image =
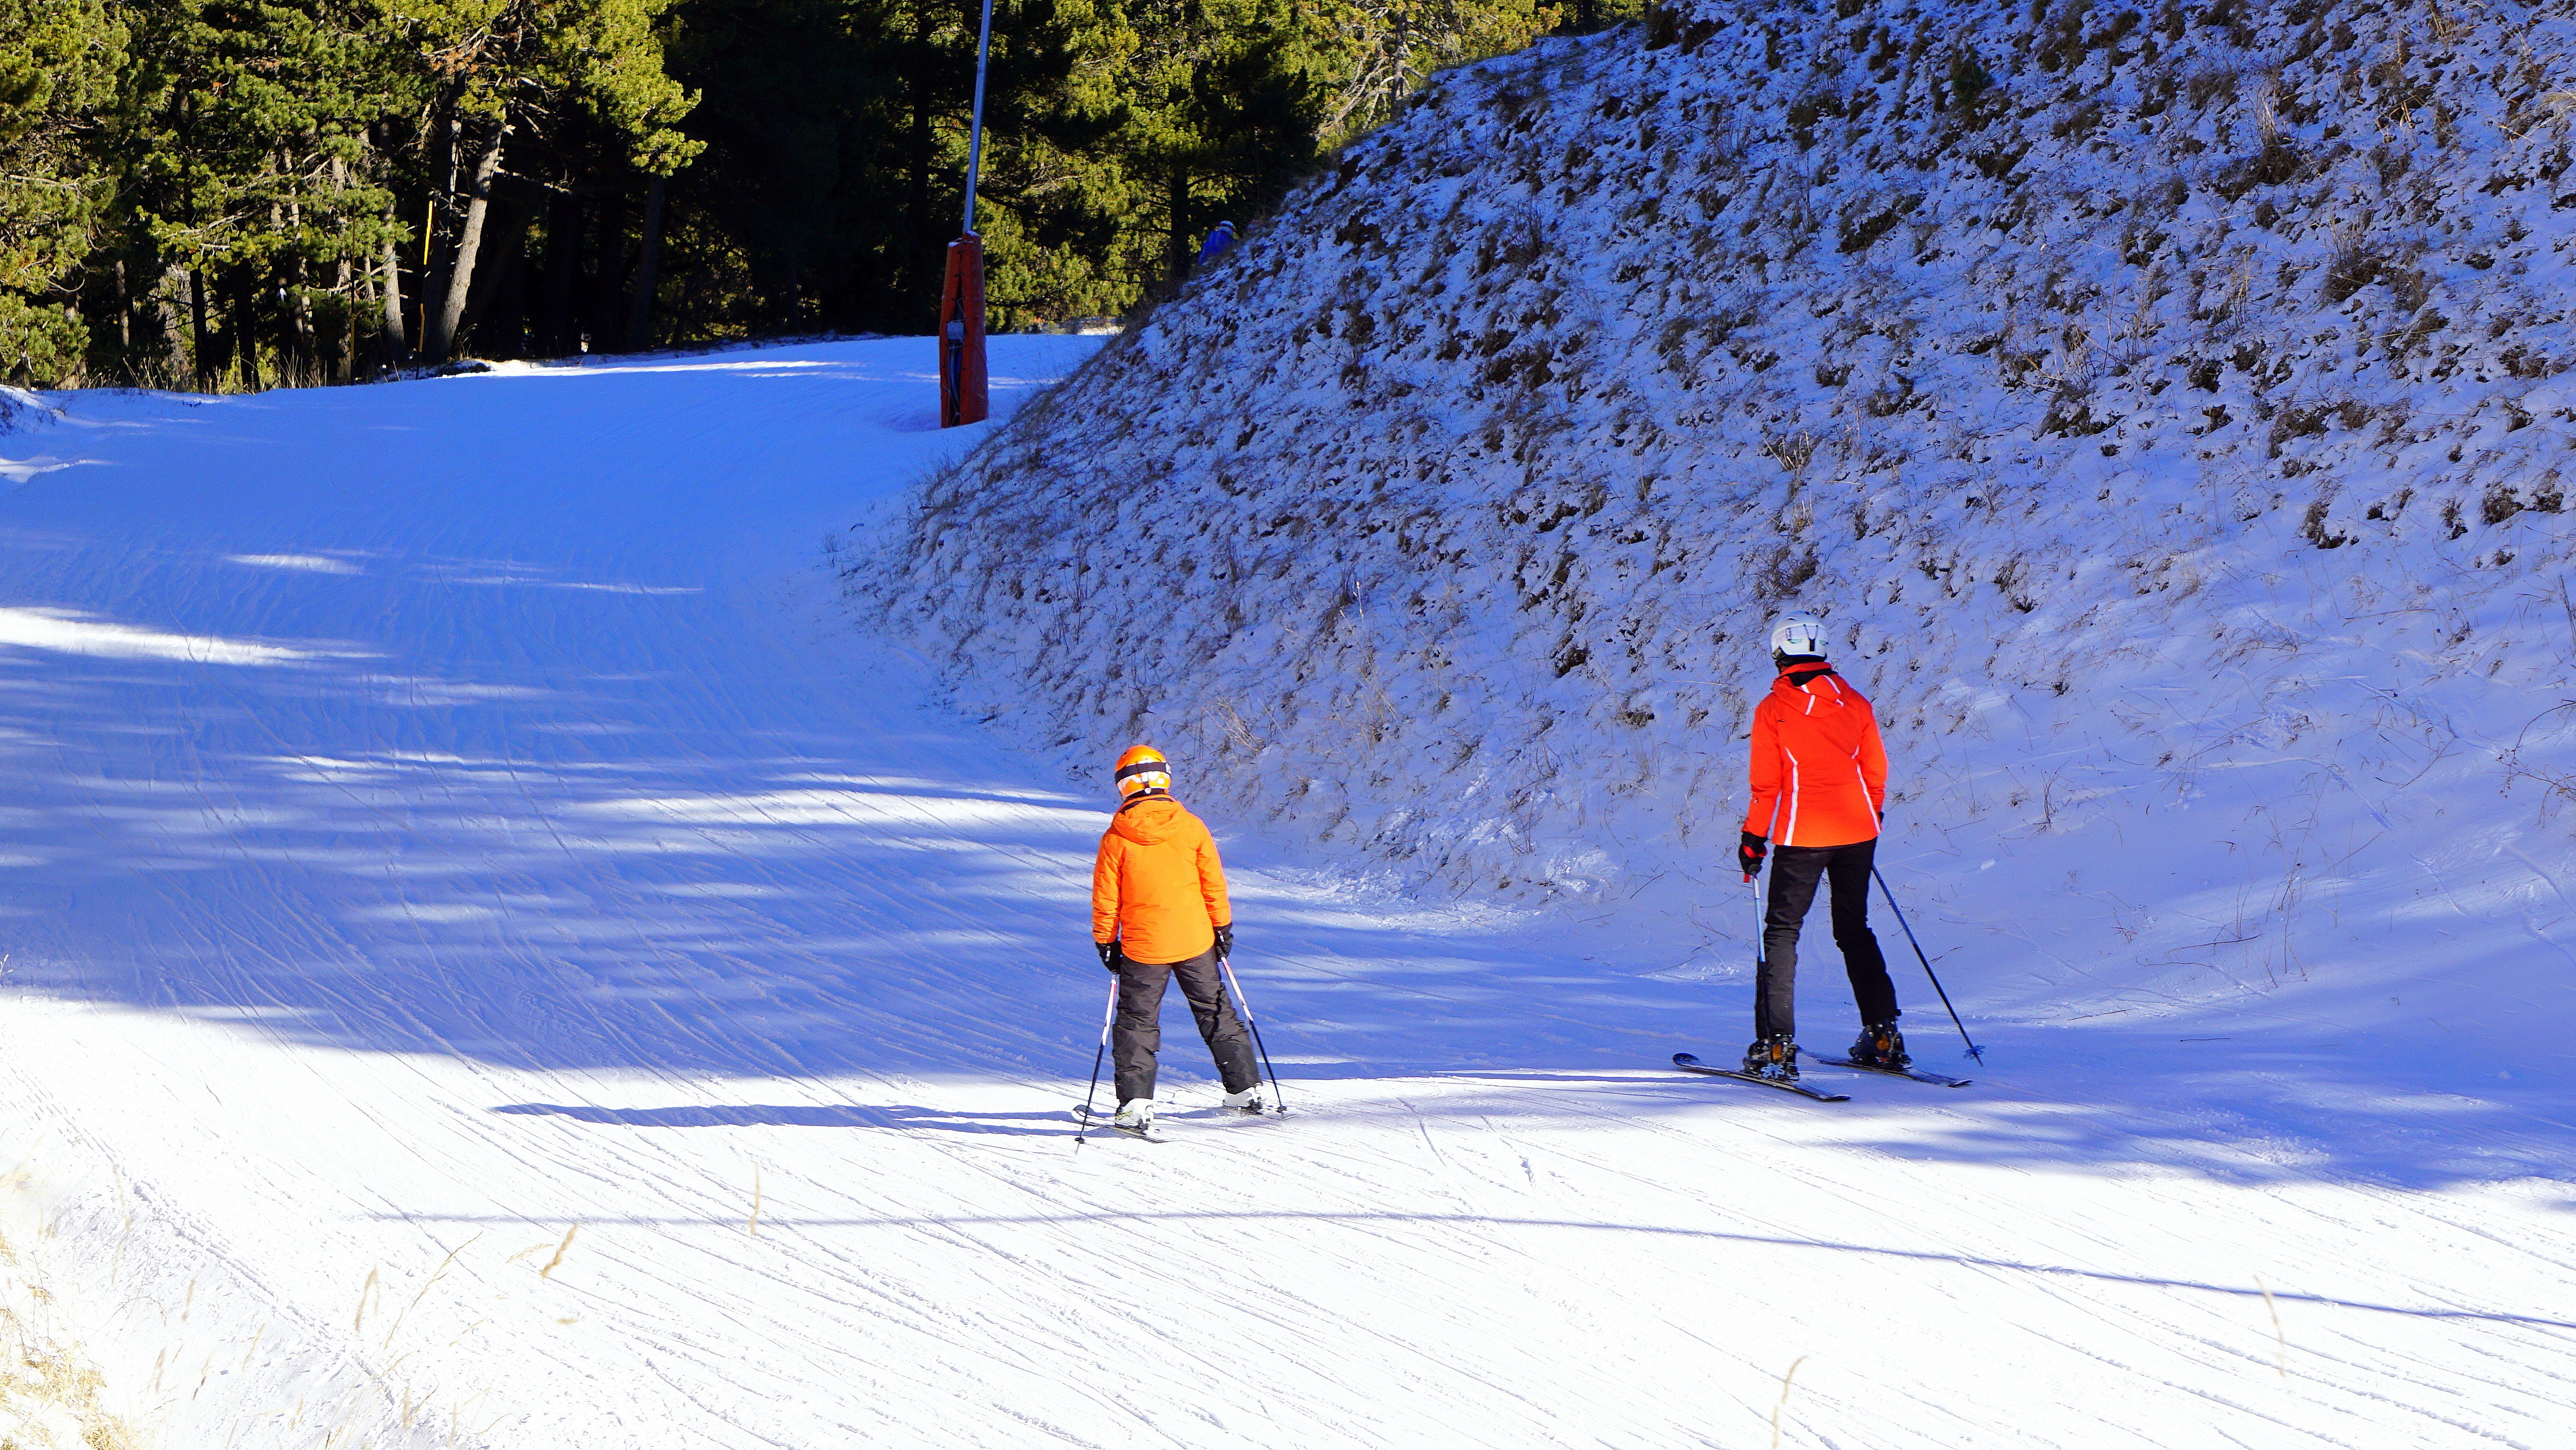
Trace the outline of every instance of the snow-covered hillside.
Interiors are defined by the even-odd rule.
[[[1983,1009],[2030,1022],[2181,1008],[2308,980],[2330,958],[2340,985],[2429,1035],[2380,981],[2463,970],[2490,989],[2576,963],[2564,809],[2576,796],[2566,469],[2576,428],[2570,5],[1739,5],[1701,0],[1658,23],[1449,73],[1175,302],[921,496],[909,536],[850,576],[869,613],[917,633],[968,708],[1081,763],[1144,736],[1327,854],[1466,892],[1564,896],[1629,917],[1652,964],[1736,954],[1722,862],[1744,805],[1740,737],[1768,620],[1794,608],[1832,621],[1842,668],[1876,699],[1898,765],[1890,862],[1972,954]]]

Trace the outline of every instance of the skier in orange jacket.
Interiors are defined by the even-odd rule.
[[[1770,851],[1774,855],[1756,989],[1756,1041],[1747,1049],[1745,1070],[1787,1079],[1798,1077],[1793,1003],[1798,938],[1821,879],[1830,885],[1832,926],[1864,1025],[1850,1058],[1858,1064],[1902,1068],[1909,1061],[1896,1023],[1900,1012],[1880,947],[1867,923],[1867,893],[1884,807],[1888,763],[1871,703],[1837,675],[1824,656],[1825,626],[1813,618],[1795,617],[1779,622],[1770,637],[1776,680],[1753,714],[1750,762],[1752,801],[1740,838],[1739,863],[1749,883]]]
[[[1093,940],[1103,966],[1120,977],[1112,1049],[1116,1075],[1117,1127],[1150,1133],[1160,1038],[1159,1010],[1168,980],[1177,976],[1225,1086],[1224,1107],[1260,1112],[1253,1044],[1222,988],[1219,958],[1232,955],[1232,915],[1219,854],[1207,826],[1171,798],[1168,762],[1156,749],[1139,745],[1118,757],[1114,780],[1123,802],[1100,843],[1093,883]]]

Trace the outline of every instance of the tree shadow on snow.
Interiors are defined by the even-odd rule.
[[[981,735],[924,708],[922,682],[892,665],[837,673],[738,624],[745,601],[719,591],[495,588],[386,553],[357,574],[226,565],[217,553],[136,562],[122,546],[0,541],[0,567],[45,580],[0,653],[0,934],[19,987],[223,1022],[288,1041],[361,1051],[446,1055],[510,1069],[823,1079],[859,1101],[879,1082],[964,1077],[1058,1094],[1090,1069],[1104,1002],[1085,900],[1106,802],[1026,779]],[[1668,1072],[1676,1050],[1723,1061],[1746,1037],[1750,984],[1646,976],[1727,941],[1649,942],[1607,902],[1596,925],[1421,903],[1285,874],[1240,870],[1241,970],[1268,1047],[1290,1082],[1370,1083],[1410,1114],[1547,1118],[1823,1111],[1773,1093]],[[2570,1172],[2560,1090],[2540,1086],[2468,1097],[2354,1054],[2310,1060],[2296,1093],[2264,1086],[2262,1063],[2182,1053],[2147,1028],[1998,1032],[1993,1068],[1954,1067],[1945,1023],[1909,1018],[1926,1066],[1980,1077],[1965,1094],[1888,1081],[1833,1082],[1875,1146],[1909,1156],[2106,1169],[2146,1162],[2255,1179],[2366,1177],[2413,1188]],[[916,1126],[1000,1135],[1014,1116],[852,1106],[592,1110],[528,1103],[499,1110],[634,1126]],[[1821,950],[1802,983],[1809,1041],[1831,1047],[1855,1025],[1840,974]],[[113,612],[190,569],[215,574],[184,621]],[[1205,1069],[1176,992],[1166,1001],[1166,1065]],[[1190,800],[1229,839],[1250,824],[1224,800]],[[441,470],[436,488],[502,487]]]

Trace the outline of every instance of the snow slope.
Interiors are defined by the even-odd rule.
[[[1284,1122],[1222,1121],[1177,1011],[1167,1034],[1172,1144],[1069,1142],[1104,990],[1084,942],[1084,874],[1104,803],[1045,750],[943,713],[922,670],[842,626],[815,548],[975,439],[932,431],[926,341],[839,344],[230,399],[57,395],[65,417],[0,439],[24,483],[0,502],[0,943],[5,1143],[58,1317],[148,1445],[668,1450],[701,1446],[1758,1446],[1789,1446],[2569,1445],[2576,1269],[2564,1073],[2371,1060],[2365,1023],[2238,1005],[2223,1026],[2112,1017],[2047,1032],[1982,1021],[2000,1060],[1965,1093],[1863,1079],[1832,1109],[1659,1066],[1739,1041],[1745,996],[1717,949],[1676,969],[1619,919],[1400,895],[1303,868],[1251,799],[1184,777],[1236,866],[1247,982],[1297,1112]],[[997,338],[1011,402],[1093,343]],[[1720,878],[1705,889],[1713,942],[1744,903]],[[1850,1009],[1819,979],[1808,1004],[1823,1040]],[[2112,989],[2078,982],[2049,999],[2062,1016]]]

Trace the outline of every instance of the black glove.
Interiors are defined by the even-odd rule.
[[[1096,942],[1095,947],[1099,955],[1101,963],[1105,969],[1114,972],[1119,968],[1119,943],[1114,941]]]
[[[1234,944],[1234,932],[1231,924],[1215,926],[1215,951],[1222,958],[1230,959]]]
[[[1748,879],[1758,873],[1767,854],[1768,846],[1767,838],[1750,832],[1744,832],[1740,834],[1739,853],[1739,866]]]

